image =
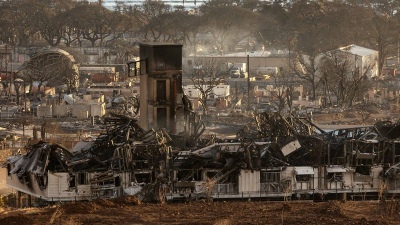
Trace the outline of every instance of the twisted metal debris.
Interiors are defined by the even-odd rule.
[[[358,190],[379,194],[384,185],[386,194],[398,191],[400,167],[399,123],[381,123],[371,126],[348,128],[326,132],[318,127],[307,117],[284,116],[277,113],[263,113],[255,116],[251,122],[238,132],[236,142],[209,137],[208,139],[200,135],[205,129],[198,125],[194,136],[187,133],[178,135],[169,133],[164,129],[144,131],[134,117],[112,114],[103,119],[107,130],[92,141],[78,143],[71,151],[58,144],[41,142],[27,147],[27,154],[9,157],[4,165],[8,168],[7,184],[22,192],[48,200],[55,198],[65,201],[115,197],[126,194],[138,195],[149,201],[163,201],[167,199],[220,198],[238,198],[245,193],[250,197],[282,197],[320,195],[344,193],[353,194]],[[52,185],[57,181],[59,186],[57,190]]]

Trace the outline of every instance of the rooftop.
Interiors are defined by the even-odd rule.
[[[347,46],[340,48],[340,50],[347,51],[352,54],[361,56],[365,56],[369,55],[376,54],[378,51],[355,45],[351,45]]]

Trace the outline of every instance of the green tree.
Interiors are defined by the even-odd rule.
[[[0,28],[2,31],[1,38],[4,42],[9,43],[14,46],[23,46],[25,47],[32,46],[32,42],[36,41],[33,38],[35,34],[37,34],[39,30],[38,27],[39,22],[38,19],[40,17],[41,11],[40,7],[35,1],[31,0],[25,0],[16,2],[16,1],[5,2],[1,5],[0,9],[2,13],[0,15],[0,24],[5,26]]]
[[[74,24],[76,31],[82,39],[88,40],[91,44],[92,47],[95,47],[97,41],[99,47],[103,47],[105,39],[111,37],[112,39],[116,27],[118,27],[123,20],[118,12],[113,12],[105,8],[95,4],[90,4],[88,5],[79,5],[73,8],[70,13],[76,15],[75,19]]]
[[[192,39],[199,30],[199,26],[200,20],[199,16],[192,14],[190,14],[186,11],[180,8],[175,8],[173,11],[160,15],[160,19],[162,20],[165,27],[165,33],[169,36],[171,41],[175,43],[180,43],[185,45],[190,44],[194,44]]]
[[[158,42],[160,41],[167,42],[171,39],[171,35],[169,35],[167,31],[169,29],[168,22],[170,21],[164,21],[164,14],[170,13],[172,11],[172,7],[163,3],[164,2],[147,0],[140,5],[135,7],[133,11],[133,15],[135,20],[135,22],[138,26],[138,30],[141,34],[145,41]]]
[[[273,46],[278,47],[282,47],[286,48],[288,43],[287,39],[292,36],[287,34],[287,29],[284,28],[287,24],[287,20],[288,16],[286,11],[281,3],[275,0],[272,4],[267,4],[263,5],[261,10],[259,12],[260,16],[260,20],[258,30],[256,34],[257,39],[261,43],[266,47]]]
[[[259,14],[256,13],[251,10],[231,5],[224,6],[216,5],[215,7],[211,0],[210,4],[205,4],[200,7],[201,15],[203,19],[203,30],[210,33],[214,40],[214,44],[218,51],[233,51],[235,46],[241,41],[246,38],[254,34],[257,30],[258,25],[257,25],[260,20]]]

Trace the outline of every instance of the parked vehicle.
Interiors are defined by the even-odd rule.
[[[245,78],[246,68],[246,63],[228,63],[229,73],[231,78]]]

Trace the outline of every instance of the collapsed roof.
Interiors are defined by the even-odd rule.
[[[31,181],[27,181],[27,174],[33,174],[40,187],[45,188],[45,178],[48,173],[64,172],[70,174],[82,172],[94,172],[107,173],[129,171],[135,173],[142,171],[150,171],[159,181],[172,182],[173,176],[170,171],[178,171],[179,181],[186,181],[191,178],[197,169],[208,168],[217,171],[211,178],[211,182],[221,181],[229,178],[230,174],[237,172],[241,169],[250,170],[287,166],[348,165],[357,165],[358,161],[362,160],[370,165],[390,163],[395,164],[393,156],[400,151],[400,146],[397,145],[400,134],[396,131],[400,129],[398,123],[381,123],[374,126],[341,129],[328,132],[322,130],[312,123],[311,118],[286,117],[277,113],[263,113],[255,116],[254,120],[237,133],[237,142],[216,139],[215,137],[197,142],[194,149],[191,141],[185,142],[185,137],[169,134],[164,129],[146,131],[141,128],[135,118],[121,115],[111,114],[103,119],[107,130],[92,141],[79,143],[72,151],[56,143],[39,142],[27,147],[27,153],[23,155],[17,155],[9,157],[4,165],[10,168],[9,173],[17,175],[19,179],[29,185]]]

